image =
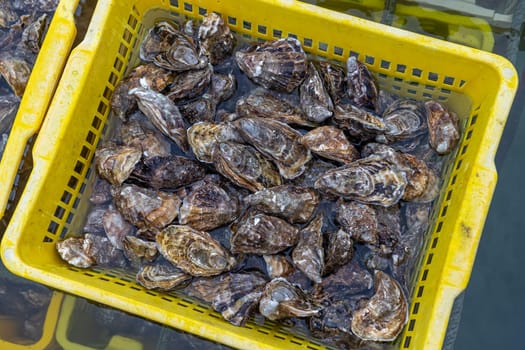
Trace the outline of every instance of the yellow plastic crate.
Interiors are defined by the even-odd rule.
[[[400,349],[441,349],[454,300],[466,287],[497,177],[493,160],[517,85],[516,69],[505,59],[489,53],[400,30],[299,2],[287,0],[218,1],[149,0],[99,1],[85,39],[71,54],[33,149],[34,168],[2,242],[2,258],[9,269],[22,276],[234,347],[256,349],[322,349],[318,342],[273,322],[267,322],[262,326],[250,322],[244,327],[236,327],[222,320],[221,316],[209,308],[177,293],[162,293],[147,291],[135,283],[132,275],[121,270],[73,268],[61,261],[55,249],[55,243],[69,233],[79,233],[89,206],[88,199],[94,176],[92,161],[96,147],[104,132],[112,128],[106,123],[111,95],[117,83],[137,61],[137,44],[157,19],[183,20],[185,16],[198,18],[208,11],[218,11],[234,31],[243,36],[267,40],[288,36],[298,37],[307,52],[343,62],[349,55],[357,55],[376,74],[381,88],[418,99],[435,97],[460,115],[463,139],[444,172],[445,180],[426,242],[411,298],[409,321],[397,344]]]
[[[0,349],[5,350],[41,350],[48,349],[53,346],[54,340],[55,330],[62,300],[63,298],[63,293],[54,291],[47,310],[40,339],[35,342],[29,339],[23,338],[20,334],[20,324],[22,321],[0,314]]]
[[[0,218],[11,214],[23,189],[20,185],[25,181],[20,179],[31,165],[31,155],[28,151],[34,135],[38,132],[56,88],[77,32],[74,20],[74,16],[79,0],[60,0],[51,22],[37,58],[35,62],[9,136],[0,164],[0,172],[2,179],[0,183]],[[4,218],[6,224],[9,218]]]

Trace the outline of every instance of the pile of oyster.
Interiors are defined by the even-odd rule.
[[[167,22],[158,22],[147,34],[140,47],[140,63],[117,86],[111,100],[117,126],[113,138],[100,145],[94,160],[98,174],[90,199],[93,205],[82,236],[69,238],[57,244],[58,253],[67,262],[78,267],[103,266],[136,268],[136,279],[144,288],[166,291],[184,287],[184,293],[207,302],[233,325],[243,325],[256,310],[268,320],[286,320],[307,326],[312,334],[338,345],[359,347],[372,341],[387,342],[396,339],[407,321],[409,283],[428,223],[430,208],[440,189],[439,171],[445,155],[454,149],[459,139],[458,117],[439,102],[404,99],[380,90],[368,68],[354,57],[349,57],[345,66],[309,58],[296,38],[288,38],[242,46],[217,14],[206,15],[201,25],[191,20],[179,28]]]

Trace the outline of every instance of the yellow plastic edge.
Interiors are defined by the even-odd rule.
[[[2,177],[0,184],[0,218],[4,215],[12,187],[28,140],[38,132],[56,88],[77,32],[74,19],[74,14],[80,0],[61,0],[54,15],[29,79],[0,163],[0,173]]]

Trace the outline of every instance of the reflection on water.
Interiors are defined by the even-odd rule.
[[[56,339],[49,341],[48,349],[69,348],[77,343],[96,349],[105,349],[112,344],[113,348],[132,349],[171,349],[176,343],[178,348],[200,349],[223,348],[219,345],[151,322],[74,297],[65,297],[61,309],[55,309],[58,320],[51,325],[43,322],[51,316],[52,293],[49,289],[12,275],[0,265],[0,349],[3,341],[26,344],[33,343],[41,338],[46,326],[56,327]],[[446,11],[433,7],[430,1],[420,1],[421,5],[414,1],[348,0],[307,0],[307,2],[363,18],[497,53],[514,60],[518,50],[520,23],[518,15],[522,13],[523,2],[512,0],[504,1],[488,0],[470,1],[463,8],[466,13],[458,12],[459,8]],[[4,73],[0,80],[0,155],[20,100],[16,95],[27,76],[22,75],[24,67],[32,67],[36,56],[29,47],[21,56],[20,45],[22,34],[44,11],[51,11],[50,6],[58,1],[28,0],[0,1],[0,61],[18,65],[13,77]],[[78,35],[76,43],[80,42],[97,0],[83,0],[77,13]],[[35,3],[49,7],[37,9]],[[514,123],[512,113],[507,123]],[[521,110],[522,105],[516,105],[514,110]]]

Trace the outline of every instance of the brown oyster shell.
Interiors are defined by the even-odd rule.
[[[330,63],[325,61],[317,62],[318,71],[323,80],[325,87],[331,98],[334,104],[337,105],[344,97],[346,93],[346,73],[344,68],[335,64]]]
[[[245,204],[265,213],[275,215],[283,218],[292,223],[305,223],[311,218],[320,201],[320,198],[316,191],[310,188],[295,186],[289,184],[263,189],[243,198]]]
[[[292,317],[308,317],[318,315],[323,306],[318,305],[312,298],[299,287],[292,284],[283,278],[275,278],[266,284],[264,291],[259,303],[259,311],[262,315],[271,320],[277,320]]]
[[[158,251],[156,243],[150,241],[146,241],[134,236],[128,235],[123,238],[122,243],[123,250],[124,254],[129,261],[139,266],[142,262],[151,262],[156,259],[158,255]]]
[[[253,211],[247,211],[238,221],[231,225],[232,234],[230,240],[231,251],[234,253],[248,253],[262,255],[275,254],[283,250],[296,244],[299,238],[299,230],[294,226],[282,219]]]
[[[153,157],[145,160],[137,165],[131,176],[131,178],[145,185],[158,189],[176,189],[201,179],[205,176],[206,170],[199,162],[182,156],[171,155],[164,157]]]
[[[235,76],[232,74],[223,74],[214,72],[211,78],[210,92],[213,97],[217,103],[227,100],[232,97],[235,92],[237,85]]]
[[[301,46],[300,42],[296,39],[288,37],[274,41],[270,41],[259,44],[255,44],[243,50],[236,52],[235,56],[237,63],[242,71],[252,80],[263,87],[277,91],[290,93],[301,84],[306,75],[307,68],[306,55]]]
[[[421,102],[409,99],[397,99],[386,109],[382,116],[384,122],[386,127],[384,132],[376,138],[378,142],[386,143],[390,143],[401,140],[411,139],[427,132],[427,114]]]
[[[88,233],[79,238],[75,237],[68,238],[63,241],[57,242],[56,248],[61,258],[71,265],[81,268],[86,268],[94,265],[114,267],[124,267],[126,262],[121,250],[117,249],[108,238]]]
[[[333,273],[323,278],[321,285],[324,294],[333,300],[346,299],[353,295],[366,292],[374,286],[374,280],[372,274],[364,267],[359,263],[357,259],[353,259],[342,266]]]
[[[340,226],[345,231],[356,241],[361,243],[376,244],[378,241],[378,220],[375,208],[370,205],[353,201],[344,201],[340,200],[337,204],[336,213],[336,219]]]
[[[338,229],[337,231],[329,233],[327,236],[327,244],[325,252],[324,273],[325,275],[331,273],[341,266],[347,264],[353,258],[353,241],[351,235],[346,231],[342,229]]]
[[[239,117],[246,117],[255,116],[265,118],[269,118],[277,120],[287,124],[292,124],[311,127],[316,126],[317,124],[306,119],[305,113],[291,103],[281,98],[274,95],[267,90],[262,88],[256,88],[248,95],[239,99],[236,104],[236,112]]]
[[[142,150],[142,156],[144,159],[151,158],[158,156],[168,156],[171,152],[170,142],[162,135],[157,132],[148,129],[137,120],[129,120],[120,126],[120,136],[124,145],[138,148]]]
[[[283,123],[271,119],[256,117],[244,117],[233,122],[238,129],[244,139],[264,155],[274,160],[279,169],[280,175],[287,179],[292,179],[301,175],[304,171],[305,165],[311,158],[311,152],[298,141],[302,134]]]
[[[212,66],[208,64],[202,68],[178,73],[174,78],[173,82],[169,86],[169,90],[166,95],[169,99],[179,103],[193,99],[203,94],[210,87],[213,71]]]
[[[372,75],[366,66],[351,55],[347,60],[346,64],[347,68],[347,85],[348,89],[347,91],[350,98],[356,106],[368,108],[377,112],[378,110],[378,92],[379,90]]]
[[[96,150],[95,155],[95,164],[99,175],[114,185],[119,186],[128,178],[141,158],[143,152],[139,148],[127,146],[121,146],[111,143],[103,147]]]
[[[113,205],[110,205],[108,209],[104,213],[102,220],[104,231],[106,235],[112,244],[118,249],[123,249],[123,241],[125,237],[130,235],[134,233],[134,228],[123,216]]]
[[[231,55],[236,42],[235,38],[230,29],[223,20],[217,13],[212,12],[203,17],[203,21],[198,30],[198,36],[200,45],[201,53],[209,58],[211,64],[215,64],[219,63]]]
[[[300,141],[302,144],[313,152],[323,157],[343,163],[349,163],[357,159],[360,153],[357,150],[349,141],[342,130],[336,127],[327,125],[316,128],[301,136]]]
[[[297,186],[304,187],[308,187],[313,188],[316,180],[323,174],[329,170],[334,169],[338,166],[330,162],[324,161],[318,158],[314,158],[305,165],[305,171],[298,177],[292,180],[292,183]]]
[[[291,262],[289,262],[286,256],[281,254],[275,254],[271,255],[262,255],[266,265],[266,271],[268,275],[271,279],[278,277],[286,277],[294,271],[294,268]]]
[[[333,120],[339,127],[347,131],[351,136],[361,140],[367,140],[373,138],[378,134],[386,130],[386,125],[382,118],[374,113],[350,104],[340,104],[335,107]]]
[[[0,52],[0,76],[4,78],[16,96],[22,96],[24,92],[31,73],[32,65],[20,52],[7,51]]]
[[[179,104],[178,107],[181,114],[188,122],[192,125],[198,122],[208,122],[213,121],[215,113],[216,107],[216,101],[214,97],[207,93],[200,97],[195,100],[189,102],[185,104]]]
[[[90,233],[94,233],[103,234],[104,232],[104,228],[103,219],[104,215],[108,208],[106,205],[98,205],[91,208],[87,216],[85,224],[83,228],[84,232]]]
[[[232,142],[221,142],[216,145],[213,155],[213,160],[217,171],[224,176],[236,184],[253,192],[277,185],[281,184],[282,180],[280,175],[274,164],[265,158],[257,151],[253,147]]]
[[[310,62],[308,66],[307,74],[305,79],[301,85],[299,91],[301,106],[308,120],[318,123],[321,123],[332,116],[334,108],[330,95],[325,87],[322,79],[314,64]]]
[[[260,273],[255,272],[249,273],[242,272],[240,273],[226,273],[215,277],[195,279],[185,290],[189,295],[200,299],[211,304],[212,308],[216,311],[221,313],[224,318],[229,322],[237,326],[244,325],[255,309],[261,296],[266,280]]]
[[[450,153],[455,148],[459,141],[460,135],[459,124],[459,120],[456,114],[447,110],[443,105],[438,102],[433,100],[425,101],[425,108],[427,112],[429,136],[429,142],[431,146],[438,154],[442,155]]]
[[[239,194],[233,187],[224,182],[223,183],[215,178],[206,178],[194,184],[189,194],[184,199],[179,211],[179,224],[188,225],[197,230],[205,231],[209,231],[229,223],[235,219],[239,214],[241,209],[239,202]]]
[[[220,243],[210,236],[207,232],[195,230],[188,226],[180,225],[170,225],[156,235],[156,239],[159,251],[165,258],[176,266],[192,276],[213,276],[232,269],[236,263],[235,259]]]
[[[92,204],[97,205],[108,203],[112,200],[111,188],[111,184],[107,181],[98,176],[95,179],[90,195],[89,200]]]
[[[292,258],[295,266],[305,273],[310,279],[316,283],[321,283],[322,279],[321,276],[324,269],[324,262],[323,237],[322,228],[324,219],[322,214],[318,214],[311,220],[309,224],[300,231],[300,237],[298,242],[292,252]]]
[[[199,122],[192,125],[187,131],[188,141],[194,154],[195,154],[196,158],[202,162],[209,163],[213,162],[213,153],[216,143],[230,141],[239,142],[244,141],[233,124],[229,122],[222,122],[217,124],[209,122]]]
[[[149,264],[142,266],[136,276],[136,281],[145,288],[152,290],[169,291],[181,286],[185,282],[191,279],[191,275],[185,273],[180,269],[168,263],[156,264]]]
[[[374,274],[374,295],[360,308],[354,311],[351,327],[352,332],[363,340],[382,341],[390,341],[395,340],[402,330],[408,319],[408,303],[404,292],[398,282],[390,276],[382,271],[376,270]]]
[[[166,226],[170,223],[177,217],[179,208],[181,201],[177,195],[173,193],[164,192],[152,190],[129,184],[121,187],[115,195],[114,200],[115,205],[124,217],[128,221],[139,228],[150,227],[160,229]]]

